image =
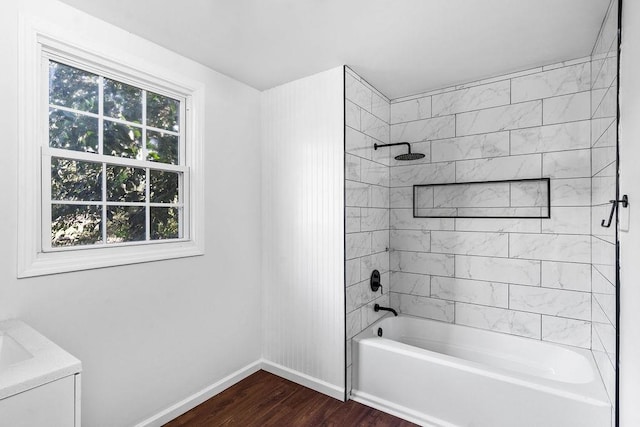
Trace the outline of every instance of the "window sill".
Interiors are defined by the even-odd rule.
[[[195,241],[180,241],[154,244],[150,245],[139,245],[123,247],[103,248],[94,250],[88,249],[53,252],[39,252],[25,265],[19,267],[18,278],[24,278],[101,268],[188,257],[204,255],[204,250]]]

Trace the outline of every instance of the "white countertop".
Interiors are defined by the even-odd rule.
[[[0,399],[2,399],[61,378],[81,372],[81,362],[22,321],[13,319],[0,322],[0,335],[8,335],[33,356],[0,369]]]

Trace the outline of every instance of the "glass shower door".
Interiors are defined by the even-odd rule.
[[[606,17],[592,53],[591,82],[591,152],[592,260],[592,331],[591,338],[593,355],[612,403],[615,408],[617,398],[618,332],[617,334],[619,289],[618,262],[619,257],[618,230],[619,219],[627,204],[626,198],[619,194],[618,177],[618,67],[619,43],[618,0],[612,0]]]

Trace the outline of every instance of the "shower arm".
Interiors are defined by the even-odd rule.
[[[406,145],[408,149],[408,154],[411,154],[411,147],[410,143],[406,142],[398,142],[400,143],[380,144],[374,143],[374,150],[377,150],[378,148],[394,146]]]

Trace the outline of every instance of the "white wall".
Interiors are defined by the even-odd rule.
[[[640,399],[640,307],[640,228],[640,169],[637,164],[640,157],[640,61],[640,3],[630,0],[624,2],[622,10],[622,37],[620,83],[620,149],[620,194],[628,194],[630,201],[630,209],[621,209],[620,214],[621,275],[620,280],[620,327],[621,339],[619,372],[620,384],[620,427],[634,427],[640,425],[640,411],[637,406]]]
[[[344,287],[344,152],[343,129],[343,68],[339,67],[265,91],[262,95],[262,118],[263,278],[263,354],[268,370],[340,399],[344,397],[345,360],[344,345],[345,324]]]
[[[83,424],[89,426],[128,426],[140,421],[259,359],[260,350],[260,203],[259,92],[247,86],[55,1],[21,0],[4,3],[0,19],[0,55],[2,59],[0,118],[2,155],[0,159],[0,182],[5,183],[0,226],[0,318],[21,318],[83,361],[82,408]],[[195,80],[204,82],[206,87],[206,222],[205,256],[18,280],[16,276],[16,247],[17,159],[18,15],[20,10],[31,11],[67,27],[74,27],[84,35],[80,40],[105,41],[109,46]]]

